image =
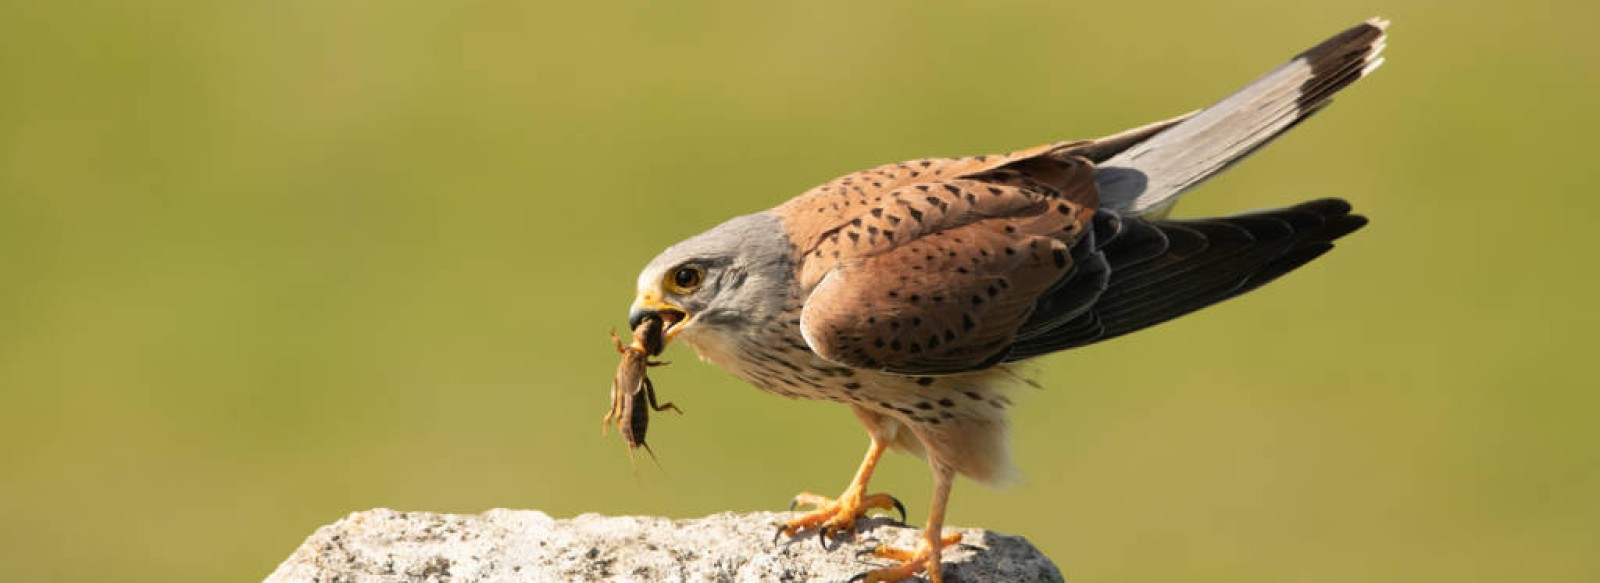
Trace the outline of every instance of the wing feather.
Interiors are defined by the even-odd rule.
[[[982,369],[1005,357],[1018,329],[1033,311],[1037,299],[1073,269],[1072,246],[1086,230],[1096,204],[1092,164],[1080,156],[1054,156],[1047,150],[1032,158],[1022,158],[946,180],[903,184],[885,193],[880,201],[871,194],[853,216],[838,217],[832,228],[815,231],[814,239],[796,244],[805,255],[799,270],[801,281],[815,281],[802,311],[801,326],[808,345],[824,358],[847,365],[913,374],[940,374]]]
[[[1339,199],[1320,199],[1286,208],[1228,217],[1178,221],[1153,221],[1125,216],[1115,221],[1104,218],[1115,213],[1102,210],[1094,230],[1121,228],[1122,232],[1108,240],[1097,252],[1105,257],[1111,273],[1107,283],[1086,306],[1040,298],[1039,308],[1024,326],[1005,361],[1013,361],[1103,341],[1151,326],[1248,292],[1300,266],[1332,248],[1333,241],[1366,225],[1366,218],[1350,213],[1350,205]],[[1162,237],[1128,235],[1149,230],[1159,231]],[[1063,311],[1072,315],[1064,323],[1050,316]],[[1077,292],[1069,287],[1053,293],[1065,297]],[[1151,254],[1158,241],[1165,241],[1164,247]]]

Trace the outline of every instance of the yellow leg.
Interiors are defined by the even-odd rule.
[[[898,510],[903,521],[905,517],[904,506],[893,497],[882,493],[866,494],[866,488],[878,461],[886,449],[886,445],[874,437],[859,469],[843,493],[836,500],[808,492],[803,492],[795,496],[790,506],[791,510],[799,506],[812,506],[814,510],[787,522],[779,531],[780,536],[793,536],[801,531],[817,528],[819,537],[826,543],[826,538],[833,534],[853,531],[856,520],[862,517],[871,509]]]
[[[942,583],[942,548],[961,541],[960,533],[941,536],[945,512],[953,480],[953,471],[938,464],[929,464],[933,466],[935,483],[928,523],[917,548],[909,550],[880,546],[871,553],[877,557],[897,561],[902,564],[861,574],[851,580],[866,583],[893,583],[911,579],[923,572],[931,583]]]

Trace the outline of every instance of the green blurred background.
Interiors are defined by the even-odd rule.
[[[1388,65],[1341,96],[1338,105],[1187,200],[1179,215],[1225,213],[1327,196],[1349,197],[1374,223],[1324,260],[1263,291],[1147,333],[1045,360],[1016,417],[1013,438],[1024,481],[1003,491],[958,483],[950,520],[1029,536],[1076,581],[1593,581],[1600,577],[1600,407],[1592,378],[1597,286],[1593,159],[1600,91],[1600,7],[1580,0],[1485,1],[1001,2],[572,2],[20,2],[0,17],[0,544],[7,580],[245,581],[263,577],[316,527],[368,507],[463,512],[499,507],[687,517],[728,510],[779,509],[796,490],[838,491],[854,469],[866,439],[844,408],[762,395],[674,346],[657,384],[689,414],[657,418],[649,436],[664,465],[631,471],[620,440],[598,436],[615,358],[605,332],[624,323],[637,269],[663,247],[734,214],[765,208],[833,176],[891,160],[995,151],[1103,134],[1205,105],[1328,35],[1377,13],[1394,19]],[[929,478],[922,462],[896,455],[875,480],[925,518]]]

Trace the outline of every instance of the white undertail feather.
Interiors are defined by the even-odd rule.
[[[1375,18],[1341,33],[1308,50],[1213,105],[1149,139],[1122,152],[1100,164],[1099,188],[1102,206],[1126,214],[1161,215],[1171,208],[1182,194],[1235,163],[1323,107],[1334,92],[1377,69],[1383,62],[1380,53],[1385,48],[1387,20]]]

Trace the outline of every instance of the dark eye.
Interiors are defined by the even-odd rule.
[[[671,277],[673,285],[680,293],[691,290],[696,287],[702,282],[703,274],[700,268],[693,266],[683,266],[678,268],[672,273]]]

